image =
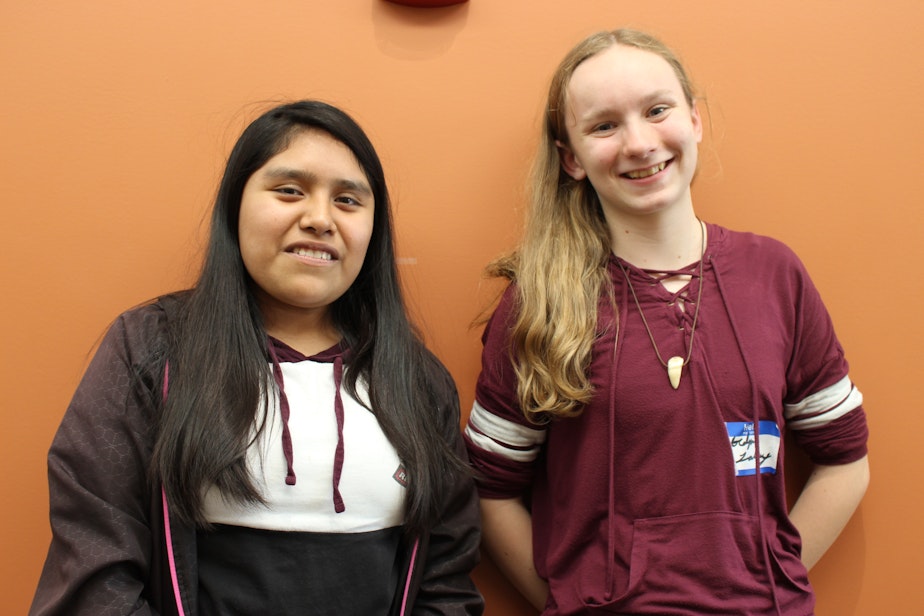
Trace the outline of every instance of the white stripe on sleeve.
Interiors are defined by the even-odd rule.
[[[825,425],[845,415],[851,411],[861,406],[863,399],[861,392],[851,383],[850,378],[846,376],[835,384],[809,396],[798,403],[785,405],[785,414],[789,427],[796,430],[801,430],[813,428]]]
[[[484,450],[501,456],[516,462],[531,462],[535,460],[546,437],[546,430],[527,427],[497,416],[488,411],[476,401],[473,406],[465,432],[467,436],[475,445]]]

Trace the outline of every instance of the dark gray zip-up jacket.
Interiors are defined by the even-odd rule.
[[[122,314],[104,338],[68,408],[51,447],[48,458],[51,521],[53,537],[30,612],[32,616],[69,615],[196,615],[198,582],[196,529],[170,519],[160,486],[151,486],[148,476],[155,426],[163,390],[166,313],[177,301],[172,296]],[[469,575],[478,560],[480,533],[477,497],[471,479],[459,476],[448,493],[441,520],[424,535],[405,542],[401,551],[404,560],[391,614],[482,614],[483,602]],[[464,452],[460,433],[446,435]],[[452,391],[453,405],[458,425],[458,404]]]

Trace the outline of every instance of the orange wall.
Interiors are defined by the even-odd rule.
[[[6,500],[0,555],[0,582],[7,614],[26,611],[49,538],[44,458],[48,445],[95,341],[118,312],[140,301],[191,282],[205,214],[228,146],[263,101],[319,96],[345,107],[368,129],[384,160],[396,201],[402,268],[430,341],[458,379],[464,409],[470,407],[480,352],[479,333],[466,327],[492,295],[480,268],[516,239],[524,172],[535,140],[541,98],[552,68],[574,41],[597,29],[634,25],[656,32],[680,50],[709,101],[714,128],[693,199],[705,219],[777,236],[804,258],[831,310],[870,414],[873,481],[867,498],[842,539],[811,575],[819,594],[819,615],[902,614],[924,603],[919,446],[924,429],[920,398],[913,389],[924,339],[922,272],[924,97],[924,4],[918,0],[807,2],[803,0],[628,3],[605,0],[474,0],[463,6],[436,10],[398,8],[379,0],[95,2],[3,2],[0,6],[0,144],[2,328],[2,492]],[[530,614],[487,563],[477,573],[492,615]]]

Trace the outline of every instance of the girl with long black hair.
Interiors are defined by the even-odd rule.
[[[322,102],[305,101],[274,107],[248,126],[232,150],[216,197],[206,257],[196,286],[121,314],[103,340],[64,417],[49,454],[52,541],[31,614],[478,614],[483,602],[468,576],[477,561],[479,534],[477,500],[466,466],[458,426],[458,400],[451,377],[424,345],[406,315],[395,265],[389,198],[381,163],[363,130],[343,111]]]

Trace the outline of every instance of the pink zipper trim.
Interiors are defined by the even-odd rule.
[[[172,536],[169,518],[169,512],[167,500],[165,492],[162,486],[162,495],[164,522],[165,539],[167,551],[168,562],[176,606],[179,616],[185,616],[180,593],[172,541]]]
[[[163,485],[161,489],[166,549],[167,549],[168,566],[170,571],[173,592],[177,610],[179,616],[185,616],[180,593],[172,541],[172,534],[170,524],[169,510],[167,498]],[[163,385],[162,392],[162,399],[166,401],[168,389],[169,373],[169,361],[165,364]]]
[[[401,606],[400,615],[402,616],[407,613],[407,603],[409,596],[412,577],[414,571],[419,545],[419,539],[417,539],[414,544],[410,562]]]

